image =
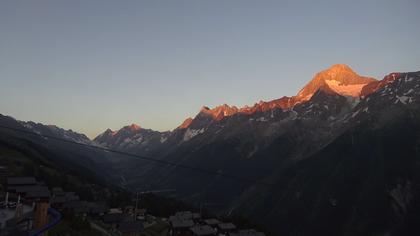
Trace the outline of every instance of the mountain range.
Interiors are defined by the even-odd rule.
[[[108,129],[93,140],[89,140],[85,135],[51,126],[14,120],[9,117],[0,117],[0,124],[9,123],[42,135],[56,136],[71,141],[113,149],[221,174],[216,176],[170,165],[160,165],[137,158],[129,158],[97,150],[76,150],[77,158],[71,157],[73,161],[84,164],[92,171],[115,183],[129,189],[144,188],[176,188],[175,197],[198,205],[210,202],[213,206],[210,210],[219,214],[243,215],[268,228],[278,235],[406,235],[416,231],[416,212],[420,211],[420,108],[420,72],[391,73],[380,80],[359,75],[346,65],[338,64],[320,72],[294,96],[281,98],[240,108],[224,104],[213,108],[203,107],[194,118],[188,118],[173,131],[159,132],[132,124],[115,131]],[[68,144],[60,144],[60,151],[76,153]],[[43,143],[46,148],[57,148],[57,144]],[[226,178],[227,174],[238,178]]]
[[[246,116],[252,117],[261,113],[271,112],[268,117],[255,117],[255,122],[267,122],[271,119],[275,118],[275,113],[279,111],[291,111],[295,115],[294,111],[310,100],[316,94],[319,96],[318,92],[345,97],[349,100],[356,101],[362,96],[362,90],[367,84],[373,89],[363,91],[363,97],[373,92],[381,86],[373,87],[378,81],[372,78],[360,76],[354,72],[348,65],[338,64],[317,74],[296,96],[290,97],[285,97],[267,102],[261,101],[251,106],[239,107],[224,104],[211,109],[205,106],[203,106],[198,114],[193,118],[189,117],[177,128],[171,132],[160,132],[147,129],[143,129],[139,126],[134,124],[124,127],[116,132],[109,129],[95,138],[94,141],[107,147],[126,150],[130,150],[134,148],[136,152],[153,153],[154,147],[157,146],[168,147],[167,141],[170,145],[179,145],[188,141],[198,135],[203,133],[213,124],[219,123],[223,120],[234,119],[233,117]]]

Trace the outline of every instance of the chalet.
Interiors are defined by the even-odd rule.
[[[199,223],[201,219],[201,214],[197,213],[195,213],[188,211],[180,211],[182,212],[178,212],[173,216],[171,217],[174,217],[178,219],[187,220],[193,220],[195,224],[196,223]]]
[[[137,209],[136,214],[135,212],[136,216],[136,219],[143,221],[146,220],[146,216],[147,210],[143,208],[139,209]]]
[[[12,188],[16,186],[21,186],[36,185],[37,183],[35,178],[33,177],[8,177],[7,180],[7,184],[9,188]]]
[[[51,205],[55,207],[55,208],[62,209],[64,204],[67,202],[66,197],[64,196],[59,196],[55,195],[55,196],[53,195],[50,201]]]
[[[108,213],[103,216],[103,222],[113,227],[113,228],[117,228],[117,226],[123,222],[128,222],[133,221],[132,217],[129,215],[125,213]]]
[[[192,219],[195,221],[197,221],[201,219],[201,214],[199,213],[192,213]]]
[[[134,212],[135,207],[130,205],[126,206],[125,206],[123,211],[129,214],[133,214]]]
[[[78,201],[80,199],[78,195],[74,192],[65,192],[66,201]]]
[[[190,228],[194,226],[194,224],[193,220],[189,219],[182,219],[175,217],[171,216],[169,220],[171,228],[171,232],[170,235],[174,236],[178,235],[181,236],[188,235],[192,235]]]
[[[190,228],[191,231],[193,236],[211,236],[216,235],[216,230],[211,227],[207,225],[197,225]]]
[[[89,213],[94,216],[104,216],[109,210],[108,206],[103,202],[93,202],[89,203]]]
[[[109,211],[110,214],[119,213],[123,213],[123,210],[120,208],[113,208],[109,209]]]
[[[104,214],[103,221],[106,224],[117,224],[124,218],[125,214],[121,213],[110,213],[105,215]]]
[[[65,203],[64,203],[62,207],[64,211],[76,214],[81,216],[85,216],[89,213],[89,209],[88,202],[84,201],[70,201]]]
[[[175,213],[175,215],[174,216],[179,219],[190,220],[194,219],[193,218],[193,213],[189,211],[184,211],[180,212]]]
[[[144,229],[143,223],[139,221],[130,221],[128,222],[123,222],[119,223],[117,228],[119,232],[120,232],[122,236],[139,236]]]
[[[64,196],[65,194],[65,193],[61,187],[56,187],[52,188],[52,195],[55,196]]]
[[[212,218],[210,219],[205,219],[204,222],[205,224],[210,226],[214,228],[217,228],[217,225],[221,223],[219,220]]]
[[[33,202],[35,201],[40,202],[40,201],[44,202],[48,202],[51,196],[49,188],[36,182],[36,179],[33,177],[8,177],[7,180],[7,188],[9,193],[14,193],[18,196],[23,197],[27,200]]]
[[[23,193],[26,195],[24,195],[27,200],[37,201],[37,202],[41,201],[45,202],[49,202],[50,196],[50,192],[48,188],[44,186],[38,186],[38,188],[35,188],[30,191]]]
[[[69,202],[74,202],[79,201],[79,196],[73,192],[66,192],[62,190],[64,189],[57,187],[56,187],[52,189],[52,196],[50,200],[51,205],[55,208],[60,209],[64,209],[64,206]]]
[[[236,226],[232,223],[221,223],[217,225],[218,232],[219,234],[223,234],[227,235],[236,231]]]

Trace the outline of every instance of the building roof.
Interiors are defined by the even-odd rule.
[[[147,210],[143,208],[139,208],[141,209],[137,209],[137,214],[146,214]]]
[[[105,205],[101,204],[97,204],[93,203],[90,207],[90,212],[94,214],[99,214],[108,212],[109,208]]]
[[[110,208],[109,211],[109,213],[113,214],[114,213],[123,213],[122,209],[120,208]]]
[[[48,189],[46,190],[44,190],[40,189],[42,190],[32,191],[27,193],[25,197],[28,198],[50,198],[50,193]]]
[[[216,231],[211,227],[207,225],[199,225],[197,226],[191,227],[190,229],[193,233],[195,235],[200,236],[215,235],[216,233]]]
[[[175,218],[176,217],[180,219],[185,219],[183,220],[192,219],[193,217],[193,213],[189,211],[180,211],[182,212],[178,212],[175,214]]]
[[[218,228],[222,230],[232,230],[236,229],[236,226],[232,223],[220,223],[219,225],[218,223]]]
[[[79,200],[79,196],[74,192],[65,192],[65,196],[67,201],[75,201]]]
[[[121,222],[118,227],[118,230],[123,233],[139,232],[143,231],[144,227],[142,222],[137,221],[134,221],[130,222]]]
[[[212,218],[210,219],[208,219],[204,220],[205,224],[210,225],[217,225],[221,222],[219,220]]]
[[[70,209],[77,213],[89,213],[96,214],[105,213],[108,211],[108,207],[104,204],[106,203],[98,202],[77,201],[69,201],[64,203],[63,207],[69,209]],[[60,200],[64,197],[55,197],[51,199],[51,203],[59,203],[61,202],[56,202],[56,199],[60,199]],[[111,219],[114,217],[120,217],[118,216],[108,216],[106,217],[110,217],[106,219]],[[113,214],[109,214],[107,215],[111,215]]]
[[[89,206],[87,201],[69,201],[71,202],[67,202],[62,206],[65,208],[73,210],[76,213],[85,213],[89,212]]]
[[[241,236],[265,236],[265,234],[261,232],[259,232],[253,229],[249,229],[245,230],[240,230],[238,234],[236,235]]]
[[[33,177],[8,177],[7,180],[7,184],[10,185],[32,185],[36,184],[36,179]]]
[[[67,202],[67,200],[65,196],[55,196],[51,198],[50,201],[51,204],[58,204]]]
[[[112,214],[108,214],[104,215],[103,219],[104,223],[110,224],[115,223],[119,223],[123,221],[126,221],[127,215],[123,213],[110,213]]]
[[[20,193],[27,194],[31,192],[47,192],[49,193],[48,187],[44,186],[36,185],[25,185],[21,186],[18,186],[14,187],[16,193]]]
[[[195,223],[191,220],[188,220],[176,218],[171,220],[171,224],[173,228],[189,228],[193,226],[194,224]]]
[[[55,187],[51,189],[53,190],[52,191],[53,195],[60,196],[64,196],[65,194],[65,193],[61,187]]]

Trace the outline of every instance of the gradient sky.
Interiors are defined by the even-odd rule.
[[[338,1],[288,1],[237,0],[143,1],[67,0],[36,1],[2,0],[0,5],[0,113],[20,119],[55,125],[87,134],[91,138],[107,128],[118,129],[127,124],[138,123],[143,127],[159,130],[170,130],[179,125],[186,117],[195,115],[204,104],[211,107],[224,103],[241,106],[294,94],[319,71],[337,63],[349,64],[359,74],[380,78],[393,71],[420,71],[420,0]]]

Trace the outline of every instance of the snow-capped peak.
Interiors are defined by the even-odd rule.
[[[362,88],[368,84],[376,81],[375,79],[368,77],[361,76],[354,72],[349,66],[342,64],[336,64],[327,69],[320,72],[316,74],[314,78],[299,92],[297,96],[297,100],[301,101],[305,101],[309,100],[316,91],[322,88],[327,87],[340,95],[345,96],[349,96],[356,97],[360,96]]]

